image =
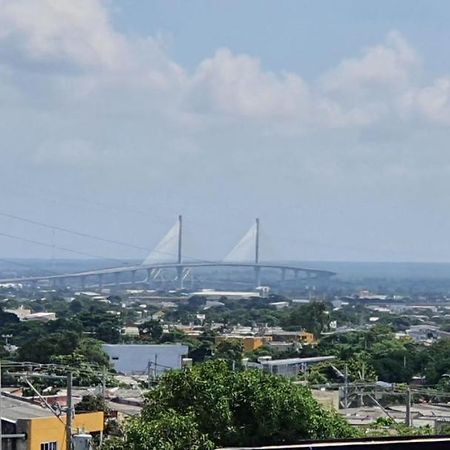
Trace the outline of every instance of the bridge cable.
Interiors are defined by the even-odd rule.
[[[157,250],[151,250],[145,247],[132,244],[116,240],[104,238],[100,236],[90,234],[63,227],[53,225],[46,223],[0,211],[0,216],[5,217],[46,228],[63,232],[83,237],[108,243],[127,247],[143,251],[149,252],[151,251],[163,255],[177,257],[177,253],[159,251]],[[194,261],[203,262],[213,262],[204,259],[193,257],[185,254],[184,257]],[[113,258],[108,258],[98,257],[101,259],[111,259]]]

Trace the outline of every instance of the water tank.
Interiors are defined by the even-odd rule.
[[[92,450],[92,437],[90,434],[86,433],[79,433],[74,435],[73,435],[72,439],[73,445],[73,450]]]

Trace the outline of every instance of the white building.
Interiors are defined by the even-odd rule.
[[[119,373],[127,375],[133,375],[156,374],[157,376],[169,369],[180,369],[182,366],[182,358],[188,354],[188,347],[180,344],[131,345],[123,344],[103,344],[102,348],[107,353],[114,368]]]

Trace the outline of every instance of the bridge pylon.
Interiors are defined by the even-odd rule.
[[[182,253],[183,231],[183,220],[182,215],[178,215],[178,236],[177,259],[177,264],[178,262],[177,271],[177,279],[178,287],[179,289],[183,289],[184,271],[184,267],[180,264],[182,264]]]
[[[260,275],[261,269],[259,266],[259,244],[260,226],[260,222],[259,218],[256,218],[255,221],[255,265],[256,263],[255,270],[255,287],[259,287],[261,283],[261,279]]]

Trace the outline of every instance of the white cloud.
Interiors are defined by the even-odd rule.
[[[297,75],[288,73],[276,74],[264,71],[261,66],[260,61],[247,55],[235,55],[228,49],[224,48],[217,51],[214,56],[200,63],[193,77],[192,84],[192,97],[202,96],[208,112],[215,111],[231,115],[244,116],[252,118],[261,118],[268,117],[273,118],[303,115],[308,108],[310,103],[309,90],[305,82]]]
[[[420,67],[420,59],[414,49],[413,50],[399,32],[390,32],[387,37],[385,43],[366,49],[361,57],[343,60],[338,66],[330,71],[324,76],[322,81],[325,91],[332,92],[353,92],[360,93],[365,90],[368,94],[375,89],[403,89],[416,75],[417,71]]]
[[[99,67],[110,68],[122,67],[127,64],[127,52],[125,38],[114,31],[110,23],[108,14],[102,2],[89,0],[40,0],[36,1],[24,0],[0,0],[0,39],[7,44],[11,52],[18,52],[16,56],[37,64],[42,63],[56,62],[74,64],[79,68]]]
[[[450,77],[442,77],[437,79],[430,85],[412,90],[406,94],[403,100],[405,109],[410,116],[417,117],[424,119],[429,123],[450,126]]]

